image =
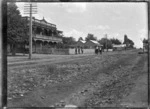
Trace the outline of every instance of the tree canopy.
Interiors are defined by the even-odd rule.
[[[110,39],[105,38],[101,38],[98,42],[103,45],[103,48],[106,49],[106,48],[111,49],[112,47],[112,43]]]
[[[112,44],[120,45],[121,43],[121,41],[120,40],[116,38],[113,38],[109,40],[113,43]]]
[[[130,39],[128,38],[126,34],[124,36],[124,40],[123,44],[126,44],[127,47],[133,48],[134,44],[134,42]]]
[[[62,37],[63,44],[64,48],[68,48],[71,44],[72,45],[76,44],[76,42],[75,38],[71,37]]]
[[[89,33],[87,36],[88,37],[85,37],[86,42],[87,41],[92,40],[97,40],[96,36],[95,38],[94,35]]]
[[[12,39],[17,42],[22,42],[28,39],[27,35],[26,32],[27,34],[26,22],[23,20],[22,19],[20,14],[20,10],[19,12],[18,8],[14,2],[10,2],[9,4],[8,2],[7,9],[7,23],[8,23],[7,27],[7,31],[8,39]]]
[[[143,42],[144,43],[148,44],[148,39],[145,39],[144,37]]]

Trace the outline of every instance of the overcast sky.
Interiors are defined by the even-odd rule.
[[[127,2],[120,3],[110,2],[112,3],[106,2],[104,3],[100,2],[86,3],[82,2],[78,3],[60,3],[56,2],[58,3],[37,3],[38,11],[38,13],[34,17],[41,20],[44,17],[46,21],[57,25],[57,29],[63,31],[64,35],[68,37],[73,36],[76,40],[80,37],[81,37],[85,38],[89,32],[90,33],[91,33],[99,39],[101,39],[106,33],[108,37],[109,38],[113,38],[112,37],[120,39],[123,43],[124,38],[124,34],[127,34],[128,37],[134,41],[136,47],[142,47],[142,43],[141,41],[144,37],[148,37],[147,34],[147,24],[148,26],[147,17],[147,4],[145,3],[133,3],[135,2],[125,3]],[[24,4],[25,3],[17,3],[17,5],[23,16]]]

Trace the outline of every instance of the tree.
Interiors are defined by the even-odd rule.
[[[133,48],[134,44],[134,42],[130,39],[128,38],[126,34],[124,36],[124,40],[123,44],[126,44],[126,47],[131,48]]]
[[[109,49],[113,48],[112,47],[112,43],[111,40],[106,38],[102,38],[102,39],[98,41],[101,45],[102,44],[104,49],[108,48]]]
[[[113,43],[112,44],[120,45],[121,43],[121,41],[120,40],[116,38],[117,39],[113,38],[109,40]]]
[[[128,38],[126,34],[124,36],[124,40],[123,44],[127,44]]]
[[[144,37],[143,42],[143,52],[145,47],[146,50],[148,50],[148,39],[145,39]]]
[[[71,37],[63,37],[62,39],[64,47],[67,48],[71,45],[76,44],[75,38]]]
[[[144,37],[143,42],[143,43],[148,44],[148,39],[145,39]]]
[[[134,46],[134,42],[132,40],[128,39],[130,49],[131,48],[135,47]]]
[[[86,38],[85,39],[86,41],[93,40],[97,40],[96,36],[95,38],[93,34],[88,34]]]
[[[78,41],[83,40],[83,39],[84,38],[80,37],[79,36]]]
[[[16,45],[17,47],[18,43],[24,43],[28,38],[26,34],[27,32],[26,22],[22,20],[20,13],[20,10],[19,12],[18,8],[14,2],[10,2],[9,4],[8,2],[7,9],[7,24],[8,22],[7,27],[7,36],[9,43],[10,41],[11,52],[12,50],[12,55],[15,55],[16,49]]]

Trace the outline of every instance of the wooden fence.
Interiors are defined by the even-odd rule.
[[[35,52],[35,50],[33,50],[33,53],[42,54],[51,54],[64,55],[68,55],[69,53],[69,49],[64,49],[50,48],[44,48],[40,49],[42,48],[37,48]]]

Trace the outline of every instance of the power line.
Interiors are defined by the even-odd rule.
[[[26,3],[24,6],[24,14],[29,14],[30,18],[29,32],[30,36],[29,34],[29,59],[32,59],[32,14],[37,14],[37,4],[36,3],[28,2],[30,3]]]

